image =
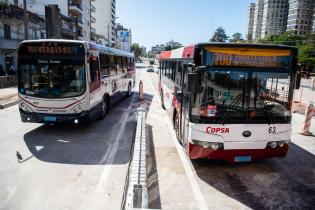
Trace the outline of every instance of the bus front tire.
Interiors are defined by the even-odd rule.
[[[109,105],[108,101],[108,97],[106,96],[104,96],[102,101],[101,104],[101,108],[100,115],[98,119],[104,119],[104,118],[108,112],[109,110],[109,106],[107,105]]]
[[[175,113],[173,123],[174,123],[174,127],[177,139],[181,144],[182,142],[181,143],[180,133],[180,127],[179,118],[177,113]]]

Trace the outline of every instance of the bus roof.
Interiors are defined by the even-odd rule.
[[[124,51],[118,49],[112,48],[105,46],[93,43],[86,41],[76,40],[58,39],[40,39],[36,40],[26,40],[21,43],[21,44],[28,43],[33,43],[40,42],[38,43],[49,42],[54,42],[63,43],[61,42],[68,43],[80,43],[85,45],[91,50],[97,50],[103,53],[114,55],[124,56],[129,57],[134,57],[134,55],[135,54]]]
[[[239,48],[255,48],[276,49],[284,49],[294,51],[292,52],[297,53],[297,49],[298,48],[284,45],[267,44],[241,43],[226,43],[208,42],[206,43],[200,43],[193,45],[183,47],[169,51],[165,51],[160,54],[160,58],[161,60],[166,59],[176,59],[193,58],[194,52],[196,48],[202,48],[207,46],[211,46]]]

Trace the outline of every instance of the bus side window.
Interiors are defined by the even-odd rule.
[[[122,57],[118,56],[115,56],[115,64],[117,67],[117,73],[118,75],[122,73]]]
[[[89,63],[90,67],[90,77],[92,82],[99,80],[99,59],[97,57],[91,56],[90,59]]]
[[[115,59],[113,55],[108,55],[108,66],[109,76],[113,76],[116,75],[116,70]]]
[[[177,85],[181,86],[182,84],[182,62],[177,62],[177,68],[175,77],[175,81]]]
[[[108,68],[108,55],[104,54],[100,54],[100,65],[101,73],[101,77],[107,77],[109,75]]]
[[[173,62],[172,69],[171,80],[175,81],[175,77],[177,69],[177,62]]]

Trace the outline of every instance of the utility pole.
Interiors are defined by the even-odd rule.
[[[28,18],[27,9],[26,0],[23,0],[24,14],[24,29],[25,35],[24,39],[27,40],[28,40]]]

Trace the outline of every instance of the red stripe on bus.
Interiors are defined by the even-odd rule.
[[[189,55],[189,58],[193,58],[195,46],[193,45],[185,47],[182,55],[182,58],[187,58],[187,55]]]
[[[58,108],[56,107],[41,107],[37,106],[26,100],[20,97],[19,98],[30,105],[37,108],[41,108],[54,109],[64,109],[69,107],[85,99],[86,95],[85,94],[84,98],[80,99],[82,100],[78,100],[75,102],[70,104],[65,107]]]

